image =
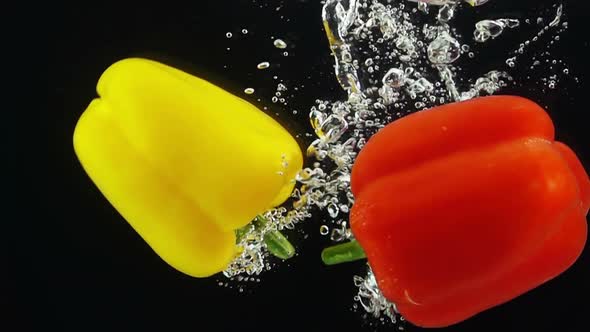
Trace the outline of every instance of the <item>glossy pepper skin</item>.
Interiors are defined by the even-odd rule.
[[[352,171],[352,189],[356,198],[351,214],[351,227],[355,237],[363,248],[384,296],[396,304],[401,314],[413,324],[424,327],[442,327],[458,323],[480,312],[508,301],[544,283],[565,271],[577,260],[585,245],[587,234],[586,215],[590,206],[590,179],[574,152],[564,144],[554,141],[554,128],[551,120],[541,107],[527,99],[510,96],[490,96],[442,106],[418,112],[393,122],[371,138],[359,154]]]
[[[274,120],[251,104],[206,81],[161,63],[145,59],[131,58],[114,63],[100,77],[96,88],[100,97],[91,102],[77,123],[73,137],[75,152],[88,175],[108,200],[160,257],[170,265],[180,271],[194,277],[206,277],[223,270],[236,254],[235,230],[249,223],[260,213],[285,201],[293,189],[295,173],[302,167],[302,154],[294,138]]]

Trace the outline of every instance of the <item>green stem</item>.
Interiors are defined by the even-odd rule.
[[[276,230],[267,232],[264,236],[264,241],[270,253],[279,258],[285,260],[293,257],[295,253],[295,249],[285,236],[280,232]]]
[[[235,230],[236,238],[236,243],[237,245],[248,232],[249,232],[252,227],[255,227],[251,224],[249,224],[241,228]]]
[[[269,230],[264,235],[263,240],[271,254],[281,259],[285,260],[294,256],[295,250],[293,246],[281,232],[277,230]],[[259,215],[254,220],[252,223],[240,229],[236,230],[237,241],[239,242],[242,237],[249,231],[251,227],[255,227],[257,229],[263,229],[270,222],[265,218]]]
[[[360,245],[356,240],[352,240],[352,241],[345,243],[332,246],[324,249],[321,254],[322,261],[327,265],[334,265],[348,262],[352,262],[358,260],[366,258],[365,252]]]

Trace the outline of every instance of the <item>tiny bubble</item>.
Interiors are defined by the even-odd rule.
[[[280,39],[275,39],[273,43],[276,48],[283,49],[287,47],[287,45],[284,41]]]
[[[257,69],[261,69],[260,70],[264,69],[269,68],[270,64],[269,62],[262,62],[257,65]]]

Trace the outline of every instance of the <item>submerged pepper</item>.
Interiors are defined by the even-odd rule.
[[[550,118],[540,106],[524,98],[509,96],[490,96],[442,106],[418,112],[393,122],[372,137],[360,153],[353,167],[351,183],[355,199],[350,218],[352,232],[366,255],[381,290],[386,298],[395,303],[401,314],[413,324],[424,327],[443,327],[457,323],[488,309],[508,301],[542,284],[562,273],[575,262],[583,250],[587,236],[586,216],[590,205],[590,179],[574,152],[564,144],[554,140],[554,127]]]
[[[206,81],[161,63],[145,59],[131,58],[114,63],[102,75],[98,82],[97,90],[100,97],[92,101],[77,123],[73,137],[74,149],[85,171],[108,200],[137,232],[165,262],[182,272],[195,277],[206,277],[222,271],[237,253],[235,231],[252,221],[258,214],[285,201],[293,190],[295,174],[302,166],[301,150],[292,136],[274,120],[251,104]]]

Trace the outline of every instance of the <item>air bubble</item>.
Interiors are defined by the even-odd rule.
[[[287,45],[283,40],[279,39],[275,39],[273,43],[273,45],[277,48],[281,49],[285,49],[287,46]]]
[[[328,214],[329,214],[331,218],[335,218],[338,216],[339,210],[338,206],[336,204],[332,203],[330,203],[327,208]]]
[[[269,62],[262,62],[257,65],[257,69],[261,69],[260,70],[269,68],[270,64]]]
[[[427,52],[430,61],[435,64],[449,64],[455,62],[460,56],[460,45],[458,41],[449,34],[445,32],[443,32],[433,41],[429,44]]]

